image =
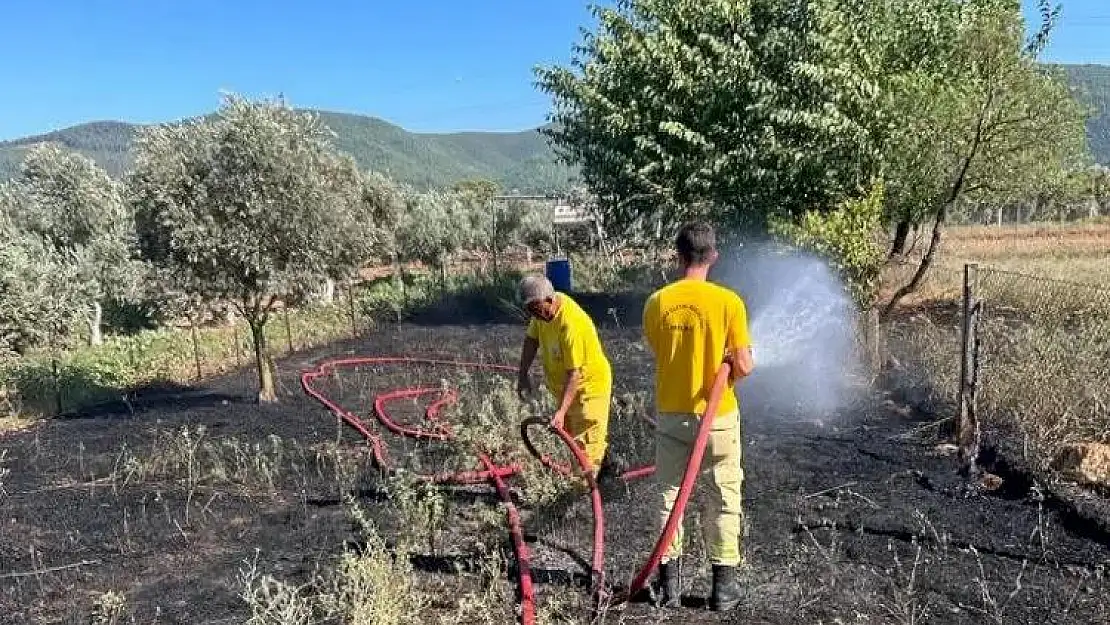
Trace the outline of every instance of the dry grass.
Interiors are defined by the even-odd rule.
[[[299,585],[277,579],[258,570],[257,562],[247,563],[240,573],[241,596],[252,612],[248,625],[305,625],[322,622],[357,623],[367,625],[397,625],[420,622],[419,613],[426,606],[428,597],[417,590],[414,573],[407,558],[394,557],[375,526],[353,500],[347,499],[347,507],[353,520],[360,529],[363,545],[356,551],[343,553],[336,562],[334,570],[318,574],[307,584]]]
[[[979,262],[977,293],[984,306],[980,331],[980,409],[986,422],[1017,436],[1028,461],[1045,471],[1061,445],[1071,442],[1110,439],[1110,282],[1110,224],[1093,224],[1082,226],[1053,224],[1040,226],[955,228],[950,231],[941,261],[922,289],[909,303],[924,312],[898,322],[891,330],[891,347],[902,366],[902,382],[921,391],[916,400],[928,402],[931,408],[944,410],[956,398],[960,347],[958,310],[965,262]],[[905,278],[909,267],[892,268],[888,277]]]
[[[203,486],[237,487],[246,494],[276,492],[284,474],[291,469],[301,469],[309,464],[309,452],[294,441],[288,441],[271,434],[264,443],[246,443],[235,437],[211,438],[202,424],[193,429],[187,426],[177,430],[158,431],[147,449],[137,452],[122,447],[109,478],[120,486],[154,482],[175,483],[191,491]]]

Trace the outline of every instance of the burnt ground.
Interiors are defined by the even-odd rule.
[[[384,326],[367,338],[279,361],[281,404],[261,407],[252,402],[252,370],[213,380],[203,388],[142,394],[130,405],[104,406],[0,439],[0,455],[7,470],[0,498],[0,623],[88,623],[98,596],[109,590],[124,593],[127,616],[139,623],[243,623],[250,612],[239,595],[241,571],[248,562],[280,579],[303,583],[359,538],[340,494],[352,491],[392,545],[405,529],[389,505],[357,436],[301,391],[297,373],[322,358],[346,355],[417,355],[514,363],[521,332],[518,325],[489,324],[472,326],[420,325]],[[1110,621],[1103,569],[1110,560],[1110,539],[1015,474],[993,493],[970,487],[954,473],[954,459],[932,441],[904,435],[936,416],[915,414],[887,398],[863,392],[834,414],[800,414],[790,406],[791,380],[754,401],[745,399],[746,511],[746,602],[736,613],[719,616],[702,608],[709,574],[697,543],[696,512],[686,518],[691,555],[685,568],[687,608],[656,612],[641,602],[607,614],[606,623],[1097,623]],[[437,595],[423,621],[447,621],[465,595],[478,596],[489,581],[479,572],[491,552],[505,551],[505,530],[491,488],[472,487],[449,493],[448,520],[429,545],[417,539],[412,561],[423,588]],[[585,590],[575,583],[589,558],[590,516],[586,499],[580,497],[567,506],[526,508],[540,607],[561,604],[563,614],[585,616]],[[650,439],[635,406],[650,391],[644,353],[636,347],[637,332],[608,319],[603,328],[622,407],[612,426],[617,450],[634,461],[649,461]],[[647,553],[656,534],[650,478],[610,494],[607,509],[607,575],[626,584]],[[348,372],[324,384],[347,406],[365,412],[379,391],[461,378],[458,372],[441,368],[383,366]],[[204,453],[189,457],[175,432],[203,425],[205,441],[223,441],[220,472],[206,467]],[[414,470],[435,470],[445,457],[389,437],[391,458]],[[483,622],[512,622],[509,614],[487,609]],[[516,579],[503,570],[502,601]],[[412,416],[417,410],[398,406],[398,414]],[[338,442],[340,457],[325,451]]]

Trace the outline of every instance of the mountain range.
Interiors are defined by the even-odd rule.
[[[375,117],[327,111],[312,110],[336,135],[334,140],[337,148],[353,156],[362,168],[375,170],[421,189],[444,187],[460,180],[482,178],[497,181],[504,189],[530,193],[552,192],[567,188],[574,180],[575,170],[558,162],[553,151],[538,129],[515,132],[414,133]],[[141,125],[112,121],[96,121],[47,133],[0,143],[0,180],[8,179],[17,173],[25,153],[38,144],[53,142],[91,157],[115,177],[129,169],[132,158],[131,145]]]
[[[377,170],[422,189],[446,186],[463,179],[484,178],[496,181],[505,189],[529,193],[541,193],[566,189],[575,178],[575,170],[557,161],[554,153],[538,129],[516,132],[414,133],[375,117],[326,111],[315,111],[336,134],[336,146],[353,156],[363,168]],[[0,143],[0,181],[15,174],[26,151],[42,142],[55,142],[90,156],[114,175],[121,175],[131,163],[131,144],[139,125],[122,122],[105,121],[87,123],[43,134]],[[1093,110],[1086,126],[1093,156],[1101,164],[1110,165],[1110,65],[1062,65],[1063,69],[1080,99]]]

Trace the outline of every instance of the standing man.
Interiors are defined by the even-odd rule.
[[[610,364],[604,352],[593,321],[585,311],[566,294],[556,292],[548,278],[540,276],[530,276],[523,279],[519,287],[520,299],[531,317],[522,349],[518,379],[518,393],[532,392],[528,371],[538,351],[541,355],[546,384],[558,406],[551,423],[564,429],[581,445],[593,468],[595,477],[606,454],[612,380]]]
[[[706,223],[696,222],[682,227],[676,238],[676,249],[683,277],[653,293],[646,302],[643,317],[643,332],[655,359],[656,439],[656,477],[662,487],[659,527],[664,527],[677,498],[682,478],[702,418],[714,419],[700,471],[710,477],[708,509],[703,517],[713,580],[709,606],[715,610],[731,610],[741,602],[736,572],[742,560],[740,549],[742,526],[742,475],[738,400],[731,386],[753,371],[745,303],[735,292],[708,281],[708,271],[718,258],[714,229]],[[662,604],[671,608],[680,606],[679,562],[683,541],[681,525],[660,564],[658,581]],[[704,415],[714,379],[723,363],[731,364],[730,387],[723,393],[716,415]]]

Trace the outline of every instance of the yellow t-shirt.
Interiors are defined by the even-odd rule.
[[[582,376],[577,397],[581,400],[605,396],[611,392],[611,368],[602,346],[592,319],[573,299],[562,293],[555,293],[561,302],[560,309],[549,323],[532,317],[526,335],[538,341],[547,386],[558,402],[564,392],[567,372],[572,369],[580,369]]]
[[[746,308],[740,296],[729,289],[707,281],[683,279],[666,286],[652,294],[646,302],[643,314],[643,331],[648,344],[655,355],[656,373],[656,405],[659,413],[704,413],[712,385],[727,350],[750,347]],[[739,410],[735,391],[730,387],[723,394],[716,417]]]

